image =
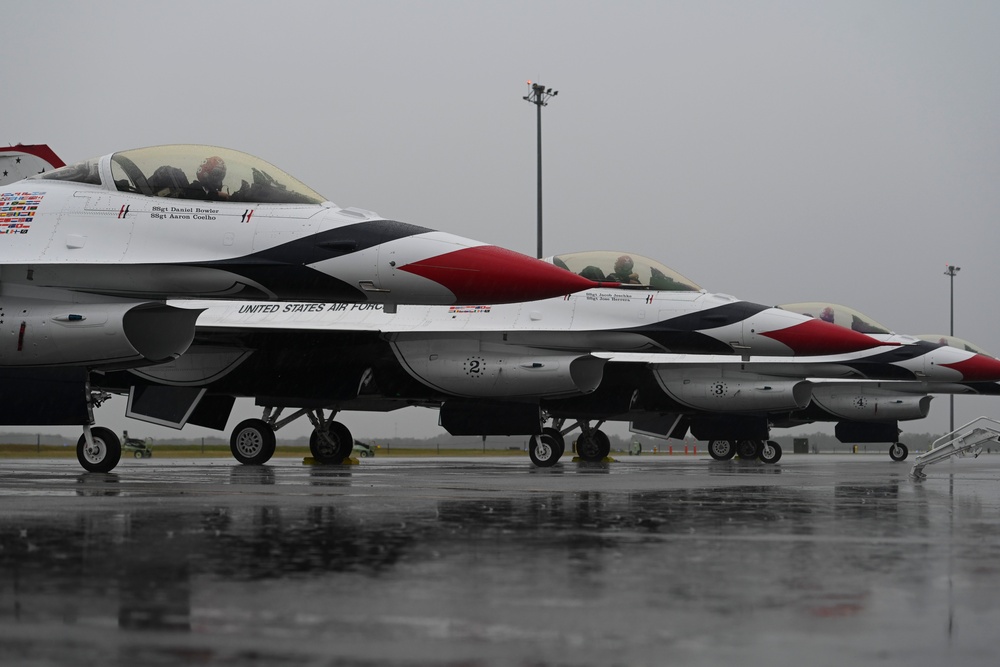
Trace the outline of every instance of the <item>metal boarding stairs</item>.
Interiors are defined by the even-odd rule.
[[[915,480],[925,479],[926,475],[923,471],[924,467],[947,459],[953,456],[965,457],[971,454],[975,458],[981,453],[984,445],[990,442],[1000,443],[1000,422],[986,417],[979,417],[960,427],[954,431],[935,440],[928,451],[915,457],[913,467],[910,472],[910,477]]]

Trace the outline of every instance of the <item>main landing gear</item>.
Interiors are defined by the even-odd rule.
[[[708,445],[708,450],[713,459],[720,461],[727,461],[737,456],[744,460],[760,459],[764,463],[773,464],[780,460],[783,451],[777,442],[769,440],[711,440]]]
[[[544,427],[540,435],[532,435],[529,441],[529,456],[535,465],[541,467],[549,467],[555,465],[564,453],[565,443],[562,433],[557,429],[549,427]]]
[[[249,419],[242,422],[233,430],[230,440],[231,452],[238,461],[245,465],[263,465],[274,455],[276,439],[274,432],[304,415],[308,417],[314,428],[310,436],[310,451],[314,459],[321,463],[330,464],[338,464],[351,455],[354,445],[354,439],[349,429],[343,424],[334,420],[337,411],[331,411],[327,417],[322,409],[312,410],[302,409],[279,421],[282,408],[274,409],[269,407],[264,409],[263,419]]]
[[[605,422],[600,421],[593,427],[588,420],[580,420],[563,429],[565,419],[553,419],[553,426],[543,428],[541,434],[531,436],[529,443],[529,456],[535,465],[541,467],[550,467],[556,464],[565,452],[565,444],[564,435],[579,427],[582,431],[576,441],[576,453],[582,461],[597,462],[604,460],[610,454],[610,441],[607,435],[598,428]]]

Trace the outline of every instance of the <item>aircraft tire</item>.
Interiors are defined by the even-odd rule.
[[[758,441],[750,440],[739,440],[736,444],[736,453],[741,459],[748,460],[753,460],[757,458],[759,452]]]
[[[259,419],[248,419],[239,423],[233,431],[230,439],[231,451],[235,459],[245,465],[261,465],[270,460],[274,453],[276,442],[274,431],[270,425]]]
[[[134,454],[134,458],[139,459],[143,458],[144,454],[140,451],[135,451]]]
[[[602,460],[610,455],[611,444],[608,435],[600,430],[595,430],[594,434],[598,441],[600,460]]]
[[[894,461],[900,462],[906,459],[908,455],[908,449],[906,445],[900,442],[891,444],[889,451],[890,458]]]
[[[77,452],[78,460],[84,469],[90,472],[109,472],[117,466],[121,457],[121,447],[120,440],[114,432],[104,427],[92,427],[91,432],[94,445],[93,449],[88,449],[85,435],[81,435],[77,445]]]
[[[610,441],[607,435],[602,431],[595,429],[588,434],[581,434],[577,441],[577,453],[582,460],[589,462],[599,462],[609,455],[610,451]]]
[[[559,445],[559,442],[549,434],[543,432],[541,435],[532,435],[529,441],[529,457],[534,464],[539,467],[550,467],[556,464],[562,455],[562,449]]]
[[[310,436],[310,451],[313,457],[322,464],[339,464],[351,454],[355,442],[349,429],[340,422],[333,421],[328,424],[328,434],[333,443],[319,436],[315,429]]]
[[[736,448],[731,440],[711,440],[708,445],[708,450],[711,457],[716,460],[721,461],[727,461],[732,459],[736,454]]]
[[[581,433],[576,442],[576,450],[577,454],[583,461],[594,462],[602,460],[599,454],[599,446],[592,430],[591,434]]]
[[[561,457],[565,452],[565,439],[558,429],[550,427],[546,427],[542,429],[542,434],[550,436],[554,441],[558,448],[558,452],[557,459]]]
[[[774,464],[778,462],[782,455],[782,450],[780,446],[777,442],[769,440],[765,442],[763,447],[759,455],[761,462],[768,464]]]

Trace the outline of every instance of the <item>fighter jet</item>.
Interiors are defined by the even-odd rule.
[[[34,144],[30,145],[18,144],[7,148],[0,147],[0,187],[15,182],[31,176],[65,166],[64,162],[54,153],[49,146],[42,144]]]
[[[606,362],[593,351],[717,354],[736,361],[751,355],[847,354],[874,348],[885,350],[897,345],[799,314],[710,293],[658,262],[634,254],[597,252],[562,255],[549,260],[561,270],[610,284],[576,294],[528,303],[440,307],[401,306],[394,315],[348,303],[313,303],[194,302],[186,305],[205,311],[199,316],[197,340],[188,353],[173,363],[92,377],[92,382],[105,390],[129,394],[128,416],[179,427],[187,423],[223,429],[236,396],[252,396],[265,409],[262,418],[243,421],[231,433],[233,455],[246,465],[266,462],[274,452],[275,430],[304,414],[314,423],[313,454],[324,460],[337,460],[350,451],[351,433],[332,417],[340,410],[388,410],[415,404],[440,408],[442,425],[453,434],[541,434],[545,401],[590,395],[604,384]],[[597,441],[607,442],[607,437],[587,422],[580,426]],[[279,415],[283,409],[298,410],[284,420]]]
[[[626,413],[606,418],[632,421],[634,430],[659,437],[683,437],[688,430],[699,440],[708,441],[708,452],[716,459],[727,460],[738,454],[742,458],[758,458],[772,464],[782,456],[779,444],[768,440],[770,429],[800,425],[817,421],[837,422],[836,435],[843,442],[869,443],[890,442],[889,456],[900,462],[908,456],[908,448],[898,440],[898,421],[926,418],[933,394],[993,393],[1000,374],[1000,361],[968,342],[938,337],[899,335],[856,310],[836,304],[804,303],[778,306],[783,309],[804,314],[899,345],[888,349],[877,348],[855,353],[803,358],[751,357],[738,363],[720,355],[597,354],[615,362],[644,364],[656,383],[630,383],[636,392]]]
[[[557,296],[594,286],[593,282],[513,252],[473,240],[393,220],[359,209],[341,208],[285,172],[253,156],[224,148],[190,145],[170,145],[119,152],[40,173],[0,189],[3,216],[0,220],[2,283],[30,288],[136,299],[197,298],[287,299],[394,304],[466,304],[521,301]]]
[[[136,367],[177,359],[191,344],[199,311],[164,303],[171,298],[332,301],[391,312],[401,303],[453,305],[545,299],[591,287],[597,283],[526,256],[466,238],[384,218],[370,211],[339,207],[298,180],[261,159],[230,149],[193,145],[172,145],[122,151],[66,166],[46,147],[20,145],[0,150],[6,180],[29,173],[26,178],[0,187],[0,385],[4,390],[0,414],[1,424],[84,424],[86,442],[91,443],[91,409],[98,400],[85,383],[88,370]],[[106,446],[89,444],[93,460],[103,461]]]

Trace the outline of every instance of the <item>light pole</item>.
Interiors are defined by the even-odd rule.
[[[949,276],[950,280],[950,328],[949,335],[954,337],[954,279],[960,269],[960,267],[949,264],[944,275]],[[950,402],[950,424],[949,433],[954,432],[954,393],[949,396]]]
[[[557,95],[559,91],[554,91],[550,88],[546,89],[543,85],[527,81],[533,91],[528,95],[522,98],[537,106],[537,251],[536,255],[539,259],[543,257],[542,242],[542,148],[541,111],[542,107],[547,105],[548,99]]]

